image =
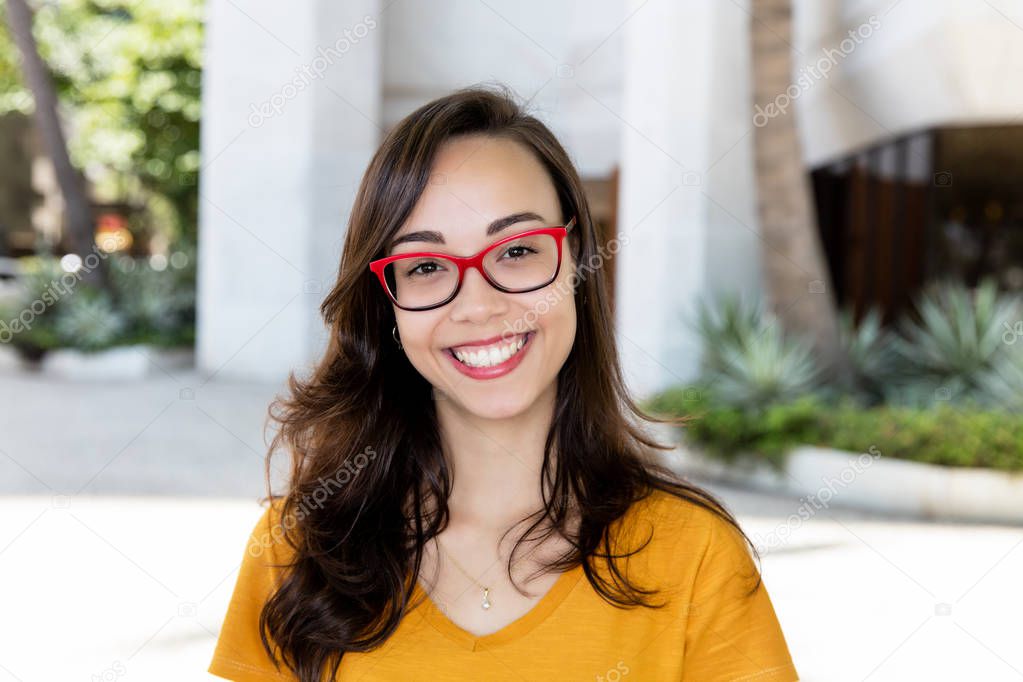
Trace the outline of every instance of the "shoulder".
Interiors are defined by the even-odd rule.
[[[731,570],[750,574],[755,571],[747,544],[740,530],[720,513],[702,505],[694,499],[688,499],[660,490],[655,490],[646,497],[634,503],[627,514],[624,524],[633,532],[652,534],[652,553],[659,556],[661,566],[668,574],[691,584],[697,580],[698,574],[716,573],[720,570]]]
[[[263,511],[252,530],[251,537],[259,537],[280,535],[286,527],[288,523],[281,517],[283,516],[285,497],[276,497],[262,503]]]
[[[702,538],[710,540],[712,535],[726,534],[735,527],[720,514],[694,499],[688,499],[656,488],[644,498],[634,503],[627,515],[636,520],[643,520],[662,529],[664,533],[669,533],[676,537],[681,536],[691,540]]]
[[[276,573],[281,567],[295,553],[289,541],[289,537],[293,537],[296,524],[294,515],[283,516],[285,511],[284,498],[278,497],[264,503],[265,508],[252,528],[247,541],[243,563],[254,569]]]
[[[781,627],[756,562],[742,531],[725,516],[696,502],[657,490],[638,510],[660,527],[663,540],[655,569],[663,573],[665,583],[679,595],[678,603],[684,623],[684,679],[723,680],[747,679],[787,681],[798,679]]]

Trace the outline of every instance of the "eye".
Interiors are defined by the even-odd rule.
[[[509,247],[504,254],[513,260],[521,259],[531,254],[537,253],[537,251],[529,247],[522,245],[516,245]]]
[[[440,264],[434,261],[423,261],[408,269],[405,276],[409,278],[416,277],[421,277],[428,276],[442,270]]]

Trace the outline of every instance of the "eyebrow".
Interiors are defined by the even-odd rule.
[[[516,213],[494,220],[487,226],[486,233],[488,237],[493,235],[510,226],[520,222],[535,220],[545,222],[544,218],[537,213],[527,211]],[[392,240],[388,248],[388,254],[397,246],[403,243],[416,241],[440,244],[446,244],[442,233],[431,230],[424,230],[407,233]]]

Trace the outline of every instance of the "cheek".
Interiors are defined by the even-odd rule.
[[[570,285],[572,280],[560,277],[557,282],[544,290],[529,304],[527,315],[535,319],[527,319],[527,327],[535,327],[544,331],[548,336],[547,345],[552,351],[563,346],[571,346],[576,327],[576,308],[574,294]]]
[[[570,267],[568,272],[559,275],[559,284],[558,288],[560,300],[554,312],[557,318],[558,333],[564,335],[563,341],[566,355],[573,344],[576,332],[577,320],[577,311],[574,287],[580,285],[572,274],[574,270]]]
[[[414,366],[420,368],[421,360],[432,352],[435,341],[435,331],[439,323],[437,317],[425,311],[410,313],[406,311],[401,311],[396,315],[398,330],[398,334],[405,353]]]
[[[574,345],[577,325],[575,301],[573,295],[568,295],[553,309],[542,323],[545,336],[545,354],[544,363],[548,371],[556,374],[568,358]]]
[[[403,349],[398,351],[405,354],[407,360],[420,375],[432,383],[438,381],[439,373],[438,362],[444,359],[436,357],[439,351],[436,347],[433,330],[417,323],[404,327],[399,327]]]

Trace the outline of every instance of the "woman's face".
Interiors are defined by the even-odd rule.
[[[573,290],[575,266],[567,236],[563,244],[561,267],[556,280],[546,287],[526,293],[504,293],[492,287],[477,269],[468,269],[456,298],[433,310],[407,311],[394,307],[400,341],[410,362],[441,395],[461,409],[486,419],[510,418],[525,411],[547,392],[553,392],[558,372],[569,355],[577,329]],[[557,193],[545,169],[526,147],[511,140],[476,135],[450,139],[436,155],[429,184],[395,238],[419,231],[437,232],[444,242],[417,239],[394,246],[389,255],[427,251],[470,257],[500,239],[536,228],[563,225]],[[497,220],[526,213],[501,229],[488,235],[488,227]],[[457,356],[478,367],[468,367]]]

